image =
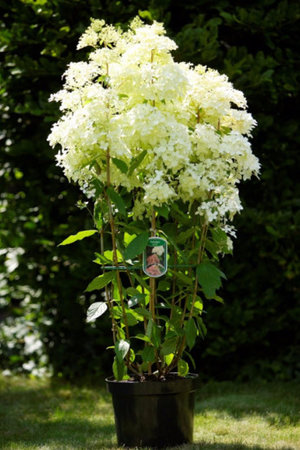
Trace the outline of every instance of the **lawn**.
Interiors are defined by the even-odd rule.
[[[102,384],[96,387],[86,386],[77,386],[49,380],[37,380],[19,377],[4,378],[0,376],[0,449],[45,449],[117,449],[112,408],[109,395]],[[294,383],[245,384],[227,383],[210,383],[202,386],[197,396],[194,439],[195,444],[179,447],[183,450],[199,449],[204,450],[221,450],[300,449],[300,384]]]

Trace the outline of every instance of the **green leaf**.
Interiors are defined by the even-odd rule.
[[[93,235],[96,233],[98,233],[98,230],[85,230],[79,232],[74,235],[71,235],[59,244],[59,246],[68,245],[85,238]]]
[[[138,323],[137,319],[132,315],[127,313],[126,316],[127,316],[127,320],[128,324],[130,327],[133,326],[137,325]]]
[[[219,248],[218,244],[214,242],[209,239],[206,239],[205,244],[205,249],[209,251],[209,252],[212,256],[214,259],[218,259]]]
[[[204,323],[202,318],[201,317],[197,317],[196,319],[197,321],[199,332],[202,338],[203,339],[204,339],[207,333],[207,329]]]
[[[228,248],[228,237],[224,230],[223,230],[220,228],[215,228],[211,230],[212,238],[213,236],[213,241],[217,244],[219,251],[223,252],[224,253],[231,253],[233,252],[229,249]]]
[[[145,342],[151,343],[151,341],[149,337],[143,334],[138,334],[135,336],[132,337],[140,340],[141,340]]]
[[[126,335],[125,337],[125,333],[124,329],[119,326],[117,326],[117,331],[120,337],[120,339],[125,339]]]
[[[112,309],[112,314],[115,319],[119,319],[121,318],[123,313],[122,314],[122,310],[121,306],[120,306],[116,305],[118,306],[113,306]]]
[[[124,161],[117,158],[112,158],[112,160],[115,166],[124,174],[126,174],[128,170],[128,166],[127,165]]]
[[[132,364],[135,360],[136,356],[134,351],[131,347],[130,350],[130,352],[129,359]]]
[[[113,262],[114,260],[114,252],[111,250],[106,250],[103,255],[108,261]],[[117,255],[117,260],[118,262],[122,262],[123,260],[123,258],[119,250],[116,251]]]
[[[125,340],[122,339],[122,340],[116,342],[115,347],[115,351],[117,360],[120,362],[122,362],[127,354],[130,348],[130,344]]]
[[[185,361],[181,359],[178,363],[178,375],[183,377],[187,375],[189,372],[189,365]]]
[[[163,217],[167,220],[168,220],[169,214],[169,208],[165,205],[158,207],[155,208],[158,214],[158,215]]]
[[[197,335],[197,328],[193,319],[191,317],[185,324],[185,332],[187,344],[190,349],[192,349],[194,346]]]
[[[166,291],[168,291],[170,288],[170,283],[164,280],[160,281],[159,281],[158,285],[157,290]]]
[[[155,360],[155,352],[153,347],[151,346],[146,346],[143,350],[141,354],[143,362],[154,362]]]
[[[114,376],[117,381],[121,381],[124,377],[126,374],[126,367],[123,360],[119,361],[115,356],[114,360],[113,365],[112,367]]]
[[[192,285],[193,283],[193,282],[192,278],[179,271],[175,271],[175,270],[169,268],[169,271],[177,277],[177,279],[181,280],[184,284],[188,285]]]
[[[103,222],[101,204],[98,202],[96,202],[94,208],[94,212],[93,216],[95,225],[96,226],[98,230],[102,230],[101,229],[103,225]]]
[[[136,273],[131,274],[133,275],[133,276],[142,287],[143,285],[143,289],[144,288],[146,292],[149,292],[149,286],[146,281],[147,280],[145,280],[140,276]]]
[[[152,333],[153,325],[153,321],[154,320],[150,319],[147,325],[146,334],[146,335],[151,341]]]
[[[174,213],[175,210],[178,215],[179,215],[178,222],[182,224],[186,225],[190,227],[192,223],[191,216],[185,213],[186,212],[182,209],[181,209],[180,205],[179,205],[174,202],[172,205],[172,211],[175,218],[176,216]]]
[[[180,244],[181,243],[186,243],[189,238],[193,235],[195,229],[191,228],[178,234],[178,236],[176,236],[176,242]]]
[[[203,309],[203,303],[201,298],[200,297],[196,297],[199,299],[195,301],[194,306],[194,310],[198,310],[196,311],[202,313]]]
[[[138,156],[133,159],[131,163],[129,168],[128,175],[130,176],[136,168],[138,168],[140,164],[141,164],[147,153],[147,151],[145,150],[138,155]]]
[[[139,303],[139,297],[137,296],[132,296],[128,301],[128,307],[131,308],[135,306]]]
[[[227,247],[227,240],[228,238],[226,232],[220,228],[213,228],[211,231],[212,236],[214,241],[221,246]]]
[[[131,297],[128,301],[128,307],[131,308],[134,306],[135,306],[141,302],[143,299],[144,301],[145,295],[143,294],[139,293]]]
[[[174,331],[168,331],[165,336],[165,341],[171,339],[175,337],[176,339],[178,336],[178,334]]]
[[[172,362],[174,358],[174,354],[170,353],[172,354],[165,355],[165,363],[168,365],[170,365]]]
[[[153,324],[152,329],[152,333],[151,340],[152,344],[157,348],[160,346],[161,342],[161,326],[159,326],[154,323]]]
[[[138,13],[141,18],[149,21],[152,23],[154,19],[153,20],[152,13],[150,11],[146,10],[139,10]]]
[[[120,195],[111,187],[108,187],[107,189],[107,193],[109,197],[116,206],[121,214],[124,216],[128,215],[127,214],[126,211],[126,207],[124,201]]]
[[[92,304],[91,304],[88,309],[87,312],[87,317],[86,321],[88,322],[92,322],[93,321],[100,316],[107,310],[107,306],[105,302],[96,302]]]
[[[85,292],[89,292],[95,290],[99,290],[106,286],[109,283],[115,278],[115,272],[111,271],[112,272],[107,272],[93,279],[86,289]]]
[[[177,337],[173,337],[173,338],[167,340],[166,339],[162,345],[161,350],[163,355],[165,356],[170,354],[174,354],[176,349],[177,341]]]
[[[96,194],[95,197],[100,197],[100,196],[103,191],[103,184],[99,179],[95,178],[96,179],[93,179],[91,183],[95,189],[96,192],[94,193]]]
[[[139,322],[143,321],[143,316],[136,312],[136,310],[128,310],[127,308],[126,313],[128,324],[129,326],[133,326],[137,324]]]
[[[194,370],[196,370],[196,366],[195,361],[191,354],[186,351],[184,353],[190,360],[192,364]]]
[[[103,266],[103,264],[106,264],[111,263],[111,260],[107,259],[104,255],[98,254],[100,253],[95,252],[96,259],[92,261],[95,263]]]
[[[205,262],[198,265],[196,270],[199,284],[200,284],[207,298],[213,298],[216,294],[216,290],[222,286],[221,278],[226,278],[225,274],[222,272],[215,266],[209,262]]]
[[[150,320],[151,320],[151,314],[148,309],[147,309],[142,306],[137,308],[136,307],[135,312],[136,312],[141,315],[141,316],[146,318]]]
[[[220,303],[224,304],[224,299],[217,295],[211,298],[214,300],[215,300]]]
[[[131,296],[137,295],[140,294],[140,290],[139,292],[136,288],[130,287],[126,289],[126,293]]]
[[[168,243],[175,248],[182,258],[184,263],[188,263],[184,255],[180,249],[177,245],[175,241],[176,233],[176,226],[175,224],[165,224],[163,227],[162,232],[167,239]],[[174,231],[174,235],[173,234]]]
[[[124,242],[127,247],[130,243],[130,242],[134,240],[136,236],[136,234],[130,234],[126,232],[124,234]]]
[[[147,245],[149,234],[148,232],[143,232],[134,239],[133,239],[125,250],[124,256],[126,260],[135,258],[135,257],[143,252]]]

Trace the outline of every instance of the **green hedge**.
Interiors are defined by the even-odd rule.
[[[0,224],[0,344],[1,366],[13,370],[26,370],[40,373],[51,364],[55,372],[72,378],[108,370],[110,364],[103,350],[109,343],[109,323],[103,321],[92,326],[84,322],[85,312],[92,298],[81,294],[98,268],[89,262],[98,245],[96,237],[68,249],[56,246],[67,235],[92,226],[88,212],[75,206],[78,199],[85,200],[76,187],[70,186],[54,163],[54,153],[47,144],[46,139],[51,125],[58,117],[57,106],[48,102],[49,95],[61,87],[61,75],[69,62],[83,57],[75,49],[79,36],[89,23],[89,17],[105,18],[108,22],[124,24],[139,12],[147,20],[154,19],[165,22],[169,33],[179,45],[175,58],[213,67],[227,74],[236,87],[244,91],[249,103],[249,108],[258,122],[253,141],[253,147],[262,164],[261,181],[252,180],[240,188],[245,209],[236,222],[238,234],[233,256],[224,259],[223,268],[229,278],[222,292],[227,305],[207,304],[208,336],[195,353],[198,366],[204,377],[249,379],[254,377],[290,379],[300,375],[299,356],[300,352],[299,327],[300,308],[297,302],[299,267],[299,257],[296,250],[299,242],[300,200],[298,179],[299,69],[296,37],[300,11],[298,2],[265,0],[254,2],[246,7],[239,1],[156,1],[12,0],[1,4],[0,45],[4,60],[0,70],[1,84],[1,111],[0,198],[1,219]]]

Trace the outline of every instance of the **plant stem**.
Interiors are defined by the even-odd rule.
[[[118,262],[116,242],[116,236],[114,219],[112,209],[111,203],[110,199],[108,195],[106,195],[106,199],[108,204],[109,214],[109,218],[112,236],[113,256],[114,265],[118,268]],[[124,302],[122,288],[122,284],[119,270],[116,271],[116,276],[121,305],[123,318],[125,326],[125,333],[127,340],[130,337],[129,332],[128,322]],[[107,182],[107,187],[109,187],[111,183],[110,176],[110,152],[108,148],[106,156]]]
[[[206,238],[207,234],[208,226],[207,222],[203,224],[201,236],[199,249],[198,253],[197,264],[198,265],[201,263],[204,251]],[[191,318],[193,314],[194,305],[196,300],[198,287],[198,276],[196,271],[195,279],[194,290],[193,294],[192,305],[190,311],[189,318]]]
[[[196,216],[195,214],[196,210],[196,206],[195,201],[192,206],[192,207],[191,211],[193,215],[193,220],[192,218],[193,224],[192,223],[193,228],[193,232],[191,245],[192,251],[195,249],[196,233]],[[192,273],[192,267],[190,267],[189,270],[189,274],[191,277]]]
[[[108,287],[106,284],[105,289],[105,295],[108,306],[108,307],[112,322],[112,329],[113,339],[114,345],[116,342],[116,332],[119,340],[119,334],[117,325],[113,315],[113,311],[112,306],[111,299]],[[103,226],[100,231],[100,252],[103,256],[104,252],[104,233]],[[105,268],[103,265],[103,270],[104,272]]]
[[[144,317],[144,329],[146,335],[146,333],[148,323],[146,317]],[[145,293],[145,289],[143,285],[141,285],[142,292],[143,296]],[[139,260],[142,267],[142,256],[141,257],[140,255]],[[140,273],[140,277],[144,276],[143,275],[143,272],[141,268]],[[145,345],[146,347],[146,343],[145,341]]]
[[[202,228],[201,236],[198,254],[197,262],[198,266],[201,263],[204,251],[208,227],[208,223],[205,223]],[[167,371],[168,372],[174,368],[178,363],[182,356],[185,346],[186,341],[186,337],[184,336],[178,349],[177,354]],[[194,305],[196,300],[197,295],[198,281],[198,277],[196,272],[193,296],[191,309],[189,315],[189,319],[191,319],[193,314]],[[188,298],[186,298],[184,309],[183,316],[181,320],[181,327],[184,323],[184,320],[186,311]]]
[[[105,294],[112,322],[112,329],[113,339],[114,345],[116,341],[116,336],[119,340],[120,338],[118,327],[113,315],[113,309],[111,301],[112,296],[107,285],[105,287]],[[100,232],[100,252],[103,256],[104,252],[104,230],[102,225]],[[101,171],[99,166],[97,162],[95,163],[96,175],[100,175]],[[105,268],[104,264],[102,267],[104,272]]]
[[[183,340],[178,339],[178,344],[179,346],[177,351],[175,351],[176,356],[174,357],[173,361],[169,367],[167,368],[165,373],[167,373],[171,371],[177,364],[182,355],[182,353],[185,347],[186,338],[185,336],[181,339]],[[184,306],[183,313],[181,318],[180,325],[182,327],[184,323],[185,316],[187,307],[187,298],[186,298]]]
[[[155,282],[155,278],[151,277],[149,281],[150,289],[150,296],[149,307],[153,322],[155,322],[155,289],[156,287]]]
[[[156,282],[155,278],[151,277],[150,276],[149,284],[150,290],[150,294],[149,309],[152,316],[152,319],[154,323],[155,321],[155,307],[156,287]],[[155,212],[153,208],[151,223],[151,235],[153,238],[156,234],[156,225]]]
[[[170,316],[170,320],[172,319],[174,306],[175,306],[176,288],[176,270],[174,270],[174,272],[172,280],[172,300]],[[174,248],[174,266],[176,267],[178,261],[178,257],[176,248]],[[176,224],[176,233],[177,231],[177,222]]]

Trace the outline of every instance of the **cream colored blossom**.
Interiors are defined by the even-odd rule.
[[[108,149],[110,157],[120,159],[129,167],[134,159],[143,154],[144,158],[135,170],[124,174],[114,163],[110,165],[111,184],[116,188],[123,187],[134,194],[132,214],[136,218],[150,215],[153,207],[171,203],[178,200],[188,203],[196,202],[198,214],[209,222],[217,222],[228,235],[235,235],[229,221],[242,209],[238,188],[239,182],[259,173],[260,165],[258,159],[253,155],[249,139],[256,122],[247,109],[247,103],[243,93],[235,88],[225,75],[201,65],[194,67],[188,63],[174,61],[171,52],[177,48],[176,43],[166,36],[163,25],[155,22],[151,25],[145,25],[136,17],[126,33],[107,24],[101,20],[94,20],[79,40],[78,49],[88,46],[94,47],[87,62],[70,63],[65,73],[63,89],[51,96],[50,100],[58,101],[63,112],[61,119],[53,126],[48,139],[51,146],[60,145],[56,161],[69,179],[77,182],[88,196],[93,196],[95,192],[92,181],[97,177],[106,183],[106,160]]]
[[[98,73],[98,68],[95,64],[91,63],[83,62],[78,62],[76,63],[70,63],[69,66],[64,75],[65,80],[65,85],[67,89],[75,89],[91,83],[93,79]]]
[[[222,126],[228,127],[235,131],[236,131],[242,134],[250,135],[252,130],[257,124],[256,120],[253,119],[252,115],[247,112],[243,110],[237,110],[231,108],[228,115],[223,117],[221,120]]]

